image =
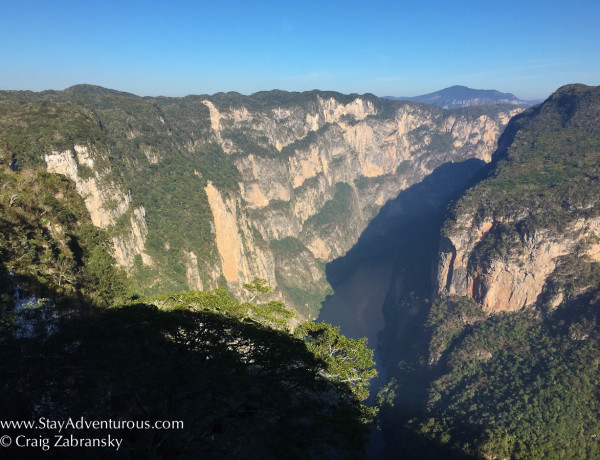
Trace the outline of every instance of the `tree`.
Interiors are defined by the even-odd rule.
[[[365,442],[369,434],[369,409],[360,404],[347,384],[321,377],[323,362],[299,339],[286,332],[253,322],[240,321],[227,306],[222,311],[215,301],[236,302],[225,297],[224,289],[213,293],[194,292],[195,304],[173,300],[174,307],[138,303],[104,310],[94,309],[87,314],[58,318],[52,333],[16,338],[10,328],[0,328],[0,361],[7,363],[0,370],[0,379],[3,383],[0,401],[5,419],[25,420],[32,416],[30,407],[36,407],[36,417],[56,419],[64,414],[86,414],[87,419],[152,420],[179,420],[184,428],[175,430],[145,430],[115,429],[112,434],[125,440],[119,454],[125,458],[226,458],[253,459],[276,458],[304,459],[317,458],[363,458]],[[61,452],[63,458],[112,458],[114,451],[77,450]],[[42,458],[46,452],[31,450],[28,458]],[[216,308],[200,309],[203,296],[207,304]]]
[[[369,396],[369,381],[376,376],[377,372],[374,368],[373,351],[367,347],[366,338],[357,340],[346,337],[340,334],[340,328],[324,323],[304,322],[295,332],[295,336],[305,341],[308,349],[324,362],[322,376],[328,379],[351,387],[354,396],[361,401]]]
[[[252,302],[258,295],[265,294],[271,292],[271,288],[267,284],[267,280],[262,278],[257,278],[255,277],[251,283],[244,283],[243,287],[250,292],[251,296],[248,302]]]

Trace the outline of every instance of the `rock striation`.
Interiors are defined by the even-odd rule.
[[[386,202],[408,187],[420,181],[443,163],[475,158],[490,160],[498,138],[509,119],[520,112],[520,108],[508,107],[486,115],[436,110],[418,104],[402,103],[395,105],[388,114],[382,115],[374,102],[369,99],[357,97],[347,103],[317,94],[309,104],[289,107],[275,107],[269,110],[254,111],[245,107],[220,109],[208,100],[203,101],[210,113],[210,125],[222,147],[232,158],[241,174],[240,195],[246,206],[239,210],[247,216],[247,222],[267,242],[291,238],[298,239],[310,252],[315,260],[326,263],[345,254],[355,243],[369,222]],[[209,198],[215,219],[217,246],[222,237],[220,253],[228,268],[227,281],[232,282],[242,279],[246,281],[256,274],[248,272],[243,259],[256,251],[244,252],[240,238],[225,234],[225,226],[216,223],[222,214]],[[268,276],[274,273],[276,278],[280,267],[263,273],[275,287],[278,281]],[[240,133],[252,142],[250,147],[239,142]],[[225,247],[237,254],[224,257]],[[238,225],[237,235],[245,231]]]
[[[37,138],[47,170],[73,179],[96,225],[111,231],[115,258],[147,292],[193,288],[209,289],[224,284],[235,294],[243,297],[243,285],[256,277],[266,278],[276,296],[315,313],[328,288],[323,265],[346,253],[384,204],[409,187],[419,182],[442,164],[475,158],[490,161],[498,139],[509,119],[524,109],[510,105],[445,110],[423,104],[380,99],[372,95],[346,95],[330,92],[289,93],[276,90],[247,96],[232,93],[174,98],[140,98],[131,94],[77,87],[61,92],[0,94],[0,106],[15,110],[14,99],[28,97],[23,113],[13,112],[6,122],[25,139],[38,135],[11,124],[43,109],[58,120],[54,128],[43,127],[45,137]],[[3,157],[23,162],[17,147],[8,142]],[[292,267],[298,270],[297,280],[312,280],[314,289],[293,282]],[[53,149],[56,139],[67,148]]]
[[[558,233],[549,229],[542,229],[530,234],[514,235],[513,247],[495,255],[486,252],[487,257],[478,257],[478,251],[491,240],[497,238],[501,227],[507,223],[489,220],[479,223],[474,223],[472,215],[462,216],[455,228],[445,232],[440,244],[440,251],[434,284],[437,295],[455,295],[472,297],[480,304],[486,313],[495,313],[505,311],[517,311],[534,304],[540,299],[550,275],[555,272],[561,257],[578,252],[579,256],[593,262],[600,262],[600,245],[588,242],[593,239],[600,233],[600,218],[581,219],[569,224],[564,230]],[[564,299],[562,294],[551,300],[554,307]]]
[[[437,264],[434,271],[434,291],[439,296],[469,296],[476,300],[487,313],[520,310],[535,304],[553,309],[565,300],[592,285],[592,279],[587,285],[584,276],[595,263],[599,262],[600,212],[598,198],[597,172],[599,168],[597,157],[600,146],[600,131],[593,121],[600,118],[600,90],[596,87],[570,85],[560,89],[542,105],[531,109],[512,120],[500,142],[502,148],[496,153],[495,164],[488,177],[466,193],[455,206],[442,231]]]

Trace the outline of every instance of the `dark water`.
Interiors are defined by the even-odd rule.
[[[449,163],[438,168],[420,183],[414,185],[386,204],[365,230],[354,247],[343,257],[327,265],[327,278],[335,292],[324,301],[318,320],[339,326],[344,335],[357,339],[366,337],[370,348],[375,351],[376,368],[380,376],[370,382],[371,396],[366,403],[375,405],[375,396],[379,389],[387,383],[387,373],[378,352],[380,333],[386,326],[383,309],[386,303],[393,303],[398,294],[390,295],[392,285],[397,286],[403,284],[399,277],[397,268],[408,263],[407,255],[415,244],[420,245],[422,239],[435,239],[440,231],[424,232],[425,227],[432,228],[432,222],[441,222],[446,205],[465,187],[476,172],[485,164],[481,161],[472,159],[459,163]],[[368,448],[369,459],[383,459],[385,445],[383,432],[373,430]],[[419,281],[428,287],[430,279],[428,275],[423,275]],[[425,267],[420,273],[427,273],[429,269]]]
[[[378,334],[385,326],[382,308],[390,285],[393,265],[388,261],[378,264],[374,263],[361,265],[334,288],[334,295],[328,297],[323,304],[318,320],[339,326],[342,333],[348,337],[357,339],[366,337],[370,348],[375,350],[374,355],[378,376],[372,380],[370,385],[371,397],[365,402],[369,405],[375,404],[375,398],[378,391],[386,382],[386,371],[377,353]],[[368,459],[382,459],[384,448],[384,439],[382,431],[373,428],[368,447]]]
[[[379,264],[372,263],[360,266],[334,287],[334,295],[328,297],[323,304],[318,320],[339,326],[343,334],[354,339],[367,337],[369,347],[375,349],[378,341],[377,337],[378,333],[385,326],[382,308],[391,280],[392,270],[391,262]]]

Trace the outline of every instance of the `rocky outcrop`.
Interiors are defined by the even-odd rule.
[[[390,118],[379,118],[372,101],[359,98],[345,104],[330,98],[317,97],[317,103],[307,108],[276,109],[254,113],[247,110],[235,109],[219,112],[213,104],[205,101],[210,110],[211,126],[222,139],[233,139],[232,130],[240,131],[266,149],[285,152],[286,155],[260,155],[244,152],[244,146],[224,141],[223,146],[230,153],[237,152],[235,161],[243,179],[241,186],[242,197],[250,209],[249,214],[252,224],[266,241],[288,237],[299,237],[312,251],[314,256],[326,262],[342,254],[349,249],[381,206],[404,189],[422,179],[444,162],[478,158],[489,161],[499,135],[511,116],[521,109],[508,109],[489,116],[470,117],[464,114],[433,113],[425,107],[415,104],[401,104]],[[334,196],[336,184],[345,183],[354,189],[356,205],[348,217],[358,222],[341,238],[328,238],[320,228],[310,228],[311,221]]]
[[[303,287],[293,285],[289,273],[295,256],[302,260],[297,279],[314,279],[319,268],[318,292],[326,292],[323,265],[347,252],[382,206],[403,190],[420,181],[442,164],[476,158],[489,161],[499,136],[509,119],[522,109],[509,106],[478,110],[447,111],[421,104],[381,100],[371,95],[358,96],[314,91],[309,93],[261,93],[248,97],[233,93],[177,99],[143,99],[130,95],[111,95],[111,104],[101,104],[96,96],[79,101],[89,107],[90,124],[100,127],[94,142],[79,142],[73,150],[53,151],[44,156],[48,170],[71,177],[84,200],[96,226],[111,229],[115,257],[120,265],[134,271],[137,255],[151,272],[140,273],[140,279],[160,289],[162,278],[180,277],[164,289],[209,288],[226,283],[232,292],[241,293],[243,284],[256,277],[265,278],[280,297],[284,294],[279,282],[286,283],[287,301],[294,303],[289,294]],[[177,221],[191,221],[202,235],[198,238],[176,234]],[[293,254],[273,253],[272,243],[294,238]],[[165,216],[163,202],[183,210]],[[232,185],[235,168],[240,172]]]
[[[599,135],[594,121],[600,114],[598,110],[599,88],[580,85],[570,85],[560,89],[541,105],[530,109],[521,116],[514,119],[501,140],[496,162],[486,179],[470,190],[457,202],[442,232],[438,260],[434,276],[434,290],[439,295],[469,296],[476,300],[486,312],[515,311],[534,305],[545,308],[554,308],[563,301],[566,287],[569,296],[594,285],[593,263],[600,261],[599,251],[600,213],[598,204],[597,157]]]
[[[584,257],[590,261],[600,261],[600,247],[596,242],[596,235],[600,234],[600,218],[576,220],[560,233],[546,229],[542,229],[532,234],[525,233],[508,235],[500,230],[500,226],[506,228],[508,223],[487,220],[475,223],[472,214],[461,218],[442,238],[435,279],[435,291],[440,295],[450,295],[469,296],[476,300],[488,314],[504,311],[516,311],[532,305],[538,300],[550,276],[555,270],[560,257],[577,252],[579,257]],[[509,243],[511,248],[477,254],[487,247],[503,239]]]
[[[191,289],[202,290],[203,286],[198,266],[198,259],[196,255],[193,251],[189,251],[187,255],[186,266],[186,275],[188,284]]]
[[[229,199],[226,203],[217,189],[209,182],[205,189],[213,216],[216,236],[216,245],[221,258],[222,271],[227,281],[231,283],[239,281],[239,270],[244,271],[247,267],[239,267],[243,257],[243,248],[241,236],[238,231],[237,216],[237,208],[233,199]]]
[[[94,225],[104,228],[114,224],[118,218],[126,212],[131,201],[131,197],[123,192],[112,182],[104,180],[110,170],[100,171],[95,170],[94,156],[98,153],[84,145],[75,145],[73,150],[68,150],[60,152],[53,151],[44,156],[48,171],[66,176],[75,182],[77,190],[84,200]],[[86,167],[85,174],[81,170],[81,166]]]
[[[48,171],[68,177],[75,183],[76,189],[83,198],[93,224],[101,228],[107,228],[115,225],[119,218],[128,212],[131,202],[131,195],[125,193],[113,182],[107,179],[111,169],[102,170],[96,167],[95,159],[100,153],[90,146],[76,144],[73,149],[60,152],[52,151],[44,156]],[[152,258],[145,252],[145,242],[148,232],[145,220],[145,208],[141,206],[134,209],[129,220],[112,239],[113,245],[113,255],[118,264],[129,269],[133,267],[135,255],[140,255],[144,264],[153,266]]]
[[[223,197],[210,181],[205,189],[213,216],[216,244],[221,261],[221,272],[230,286],[239,293],[243,284],[249,282],[255,277],[267,279],[272,285],[276,285],[274,270],[274,264],[270,253],[258,250],[259,246],[245,217],[240,201],[234,197]]]
[[[145,243],[148,231],[145,220],[145,210],[143,205],[134,209],[129,221],[129,231],[123,229],[118,236],[113,237],[114,255],[116,262],[122,266],[130,269],[133,267],[135,256],[140,254],[143,265],[154,266],[152,259],[145,251]]]
[[[434,111],[417,104],[399,104],[392,115],[381,117],[372,101],[358,97],[349,102],[318,96],[312,104],[256,111],[243,107],[220,108],[209,100],[202,101],[209,109],[211,129],[225,151],[233,157],[242,178],[240,185],[242,202],[236,203],[234,197],[224,201],[215,187],[210,184],[206,189],[216,228],[216,243],[222,262],[222,272],[228,283],[238,284],[255,276],[265,277],[273,287],[278,287],[274,272],[282,272],[284,267],[272,266],[273,257],[269,247],[259,248],[249,242],[253,237],[241,238],[253,227],[265,242],[296,238],[307,248],[315,261],[328,262],[341,256],[353,246],[369,222],[386,202],[408,187],[421,180],[443,163],[474,158],[490,161],[498,138],[509,119],[522,109],[508,108],[486,115],[470,116],[467,112],[453,113]],[[343,184],[345,196],[340,197],[335,190]],[[239,225],[242,214],[247,224],[246,230]],[[259,271],[249,269],[251,265],[263,268]],[[325,273],[321,272],[321,282],[325,282]],[[252,265],[251,258],[261,261]],[[245,143],[238,140],[241,132]]]

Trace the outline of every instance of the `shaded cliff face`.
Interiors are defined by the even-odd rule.
[[[347,104],[318,96],[302,110],[277,108],[254,115],[246,110],[232,109],[219,113],[211,104],[211,126],[218,131],[224,150],[231,152],[242,177],[241,193],[249,208],[249,215],[265,240],[299,237],[318,259],[329,261],[345,253],[379,208],[405,188],[421,180],[442,163],[476,157],[489,161],[497,139],[504,125],[515,111],[497,113],[495,117],[484,115],[470,117],[467,113],[451,114],[412,104],[399,104],[387,118],[377,117],[377,110],[371,102],[358,98]],[[261,154],[247,153],[238,138],[243,136],[259,145],[247,145],[245,149],[257,151]],[[347,214],[341,225],[336,225],[335,212]],[[324,205],[332,201],[331,212]],[[336,184],[345,184],[342,189]]]
[[[339,326],[345,335],[356,338],[367,337],[369,345],[374,348],[378,343],[378,333],[384,328],[383,305],[388,301],[395,304],[397,297],[393,295],[394,300],[386,298],[391,291],[404,287],[409,291],[425,291],[431,288],[426,270],[430,265],[433,254],[432,250],[415,251],[419,247],[433,248],[437,230],[442,222],[445,208],[450,200],[455,199],[465,190],[473,176],[485,164],[480,160],[473,159],[458,163],[442,165],[421,182],[410,187],[384,205],[360,236],[357,243],[346,254],[327,265],[327,278],[336,292],[323,305],[318,319]]]
[[[498,160],[489,177],[468,192],[456,205],[442,232],[438,265],[434,277],[435,291],[441,295],[459,295],[473,297],[488,313],[519,310],[536,302],[553,309],[566,298],[586,289],[585,282],[575,288],[567,280],[565,268],[568,264],[570,272],[585,271],[592,263],[600,261],[599,233],[600,229],[599,172],[600,130],[595,122],[600,116],[600,89],[573,84],[560,89],[542,105],[531,109],[514,119],[506,130],[498,154]]]
[[[419,182],[441,164],[472,158],[490,160],[498,138],[509,118],[521,110],[512,108],[495,108],[490,111],[444,111],[423,105],[406,103],[390,103],[369,96],[359,97],[314,93],[296,104],[268,105],[253,110],[252,100],[238,100],[239,106],[229,106],[219,99],[201,101],[209,110],[211,128],[224,151],[232,158],[241,174],[240,193],[246,205],[244,211],[250,224],[266,242],[294,239],[298,244],[292,246],[314,261],[311,266],[329,262],[345,254],[356,242],[359,236],[383,204],[413,184]],[[277,263],[274,268],[276,286],[284,271]],[[326,281],[322,272],[319,283]]]
[[[286,299],[306,314],[314,313],[328,289],[322,265],[346,253],[379,209],[402,190],[420,181],[441,164],[475,158],[489,161],[503,127],[520,109],[508,106],[447,111],[421,104],[383,100],[371,95],[344,95],[324,92],[290,93],[275,91],[246,96],[232,93],[181,98],[144,98],[97,88],[75,87],[63,92],[28,93],[6,92],[0,94],[3,159],[17,167],[31,162],[73,179],[96,225],[108,229],[113,236],[114,256],[147,292],[193,288],[211,288],[224,283],[237,295],[243,295],[242,284],[260,276],[276,289],[274,296]],[[293,280],[292,270],[298,270],[297,280],[311,280],[311,288]]]
[[[599,224],[600,220],[600,88],[572,85],[561,88],[542,104],[514,117],[505,129],[492,162],[475,175],[477,184],[468,189],[427,232],[425,225],[415,239],[395,256],[402,264],[393,276],[384,306],[385,326],[380,336],[379,353],[388,371],[388,382],[378,394],[388,458],[411,458],[417,454],[429,458],[588,458],[597,456],[598,406],[598,309],[600,294]],[[431,285],[424,281],[432,267],[418,264],[433,254]],[[441,234],[439,244],[431,253],[429,243]]]

